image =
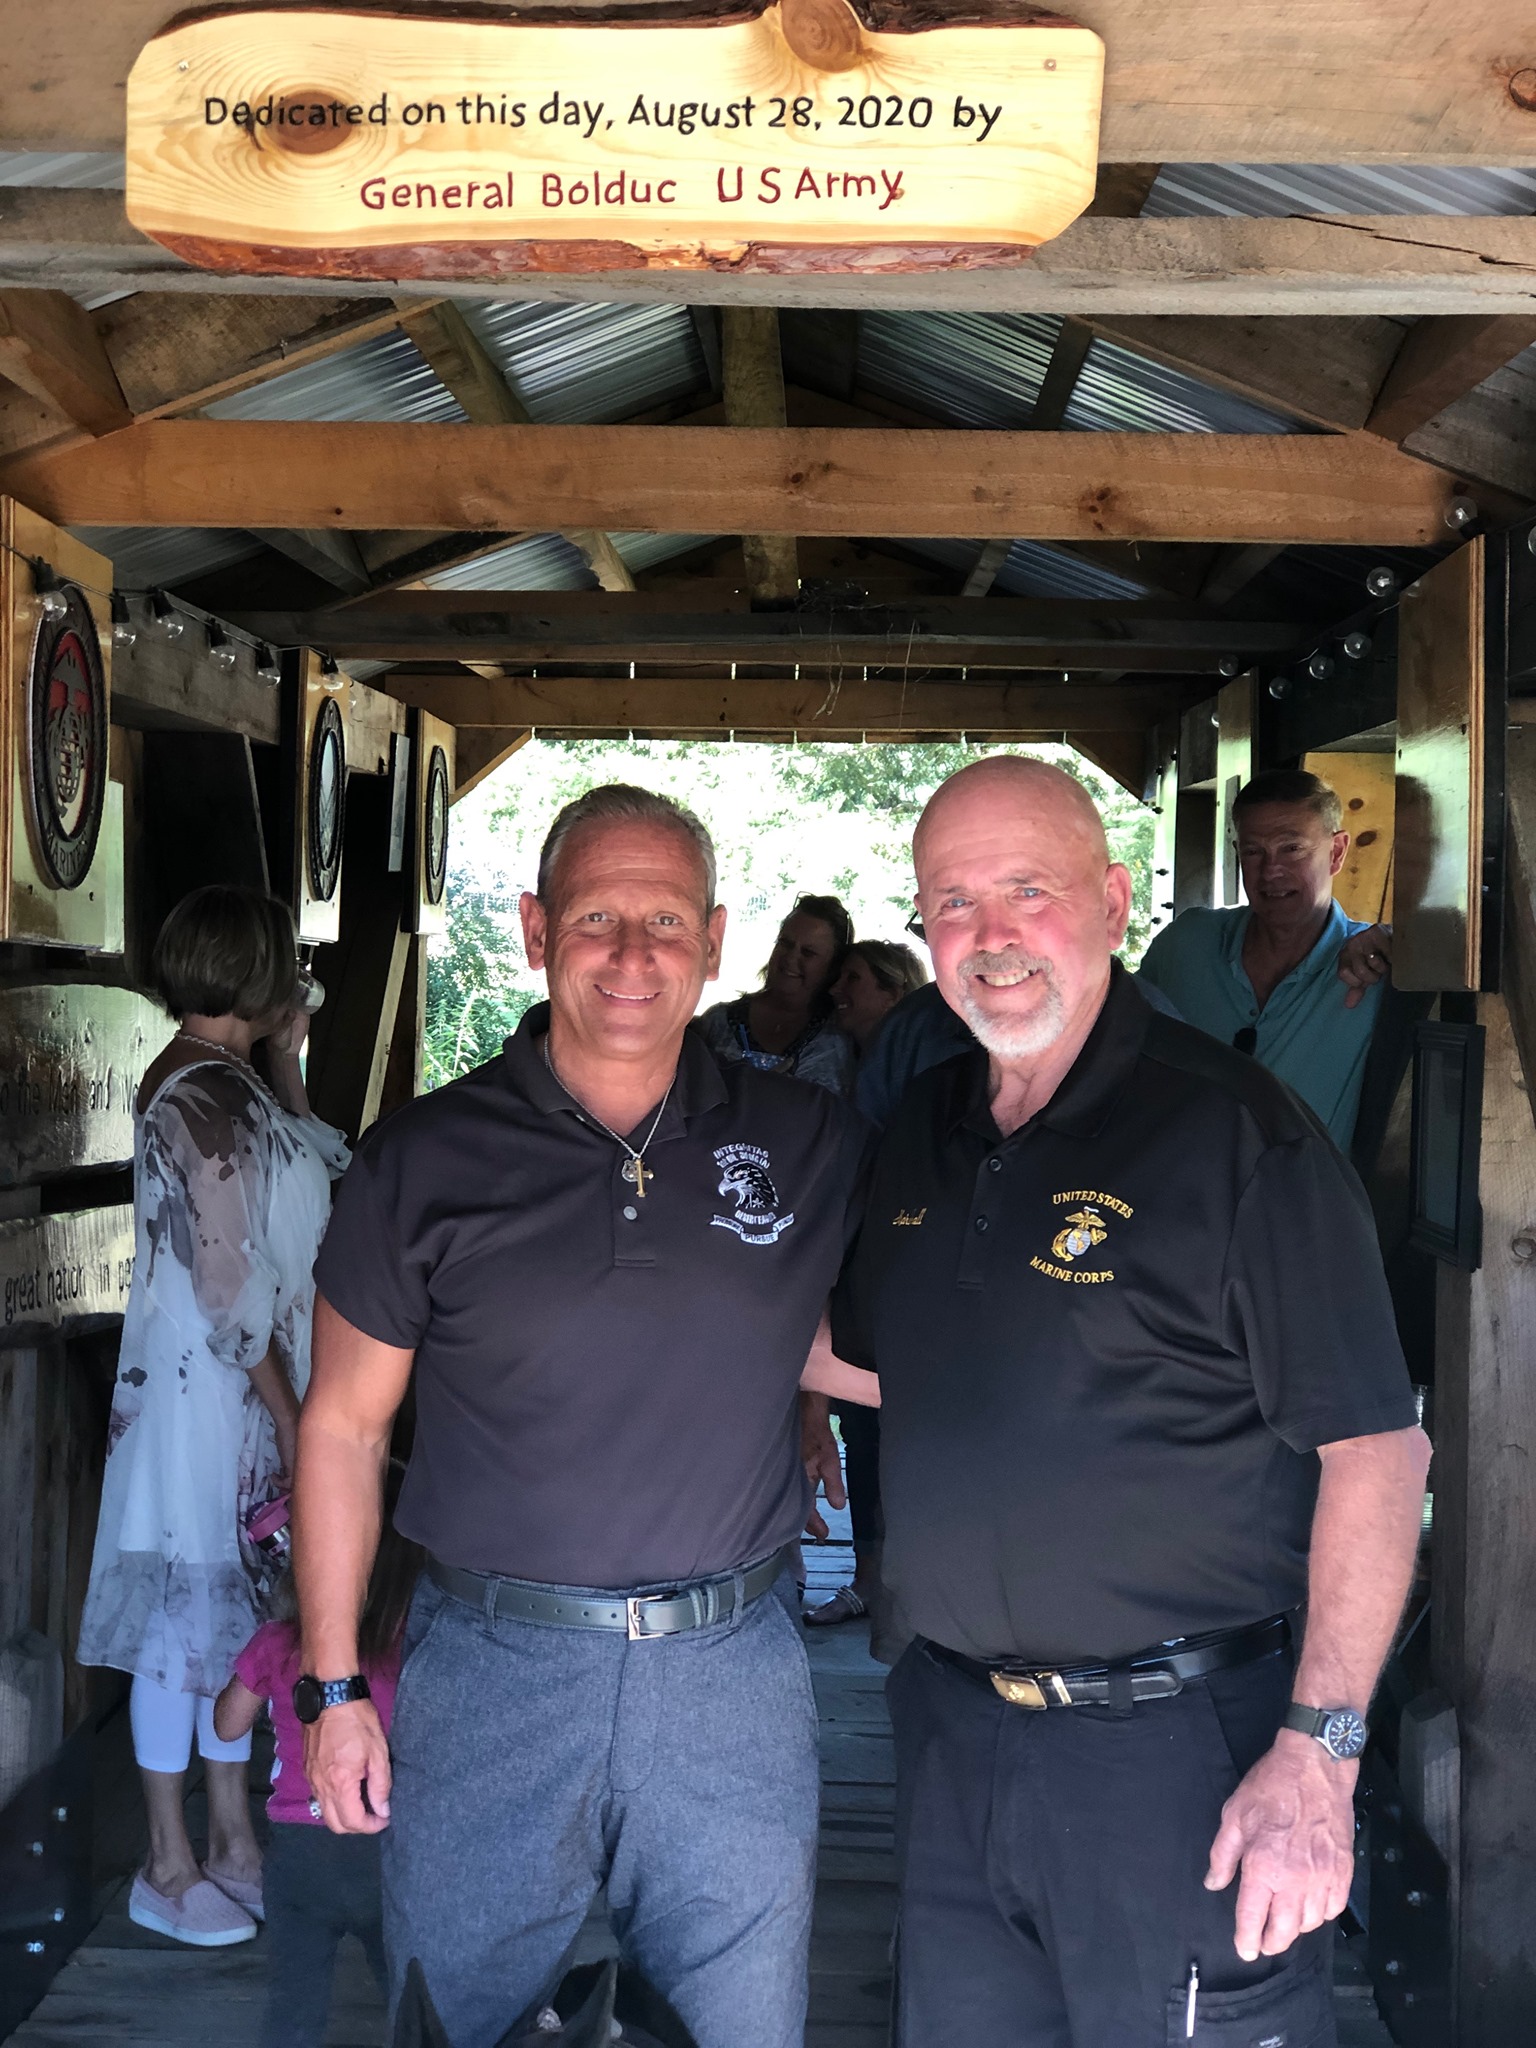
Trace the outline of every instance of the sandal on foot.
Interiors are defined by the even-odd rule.
[[[828,1601],[804,1614],[805,1626],[816,1627],[832,1626],[865,1617],[869,1611],[864,1600],[850,1585],[841,1589]]]

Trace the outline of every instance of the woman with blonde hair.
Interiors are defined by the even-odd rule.
[[[249,1940],[262,1913],[261,1860],[250,1822],[245,1779],[250,1737],[222,1743],[213,1726],[213,1704],[257,1621],[261,1557],[244,1530],[250,1513],[285,1488],[292,1466],[299,1401],[308,1379],[314,1257],[329,1214],[330,1183],[348,1163],[344,1137],[310,1113],[299,1060],[313,987],[300,968],[289,910],[255,890],[214,886],[195,891],[170,912],[154,946],[153,980],[178,1029],[144,1076],[135,1107],[135,1269],[122,1337],[102,1501],[77,1659],[131,1673],[130,1718],[148,1813],[149,1857],[132,1888],[128,1916],[138,1924],[199,1947]],[[182,1800],[194,1729],[206,1770],[210,1854],[200,1866],[187,1836]],[[265,1077],[251,1060],[258,1042],[265,1046]]]

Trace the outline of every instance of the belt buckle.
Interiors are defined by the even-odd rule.
[[[1053,1703],[1070,1706],[1076,1704],[1060,1672],[1052,1670],[1027,1673],[992,1671],[989,1675],[994,1689],[1007,1703],[1032,1711],[1044,1711]]]
[[[658,1596],[628,1596],[625,1601],[626,1623],[627,1640],[634,1641],[654,1639],[654,1633],[643,1627],[643,1610]]]

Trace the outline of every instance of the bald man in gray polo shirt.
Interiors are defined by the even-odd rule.
[[[530,961],[547,972],[551,1003],[529,1013],[500,1058],[395,1115],[360,1146],[319,1260],[313,1379],[303,1415],[295,1505],[309,1775],[327,1823],[339,1833],[384,1830],[386,1928],[395,1994],[414,1955],[455,2048],[487,2048],[551,1982],[602,1883],[623,1945],[708,2048],[801,2047],[817,1808],[814,1707],[783,1554],[806,1520],[797,1390],[819,1316],[857,1221],[865,1126],[826,1090],[716,1059],[688,1023],[719,961],[724,911],[714,905],[713,851],[698,820],[649,792],[612,787],[579,800],[557,819],[522,917]],[[409,1626],[389,1748],[357,1681],[356,1618],[377,1536],[380,1475],[394,1416],[414,1367],[418,1424],[397,1521],[430,1557]]]

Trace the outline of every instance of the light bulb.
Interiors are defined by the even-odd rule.
[[[113,645],[119,652],[126,653],[131,650],[137,639],[137,631],[132,622],[127,599],[122,593],[114,592],[111,599],[111,611],[112,623],[111,634]]]
[[[1358,661],[1363,660],[1371,653],[1373,643],[1370,636],[1362,632],[1353,632],[1345,637],[1342,643],[1342,650],[1349,659]]]
[[[1308,673],[1316,680],[1327,680],[1334,674],[1335,664],[1330,656],[1320,650],[1313,653],[1307,664]]]
[[[270,647],[263,645],[257,649],[255,673],[259,679],[274,685],[281,681],[281,667],[279,658]]]
[[[1396,586],[1396,576],[1390,568],[1378,567],[1371,570],[1365,579],[1368,592],[1374,596],[1381,597],[1389,594]]]

